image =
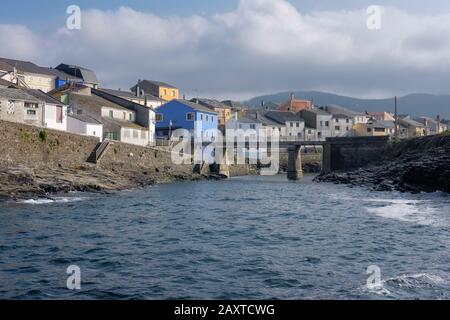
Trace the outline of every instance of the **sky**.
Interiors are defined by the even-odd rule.
[[[32,61],[42,66],[55,66],[62,62],[82,65],[94,70],[104,87],[128,89],[139,79],[162,80],[178,86],[187,97],[206,96],[214,98],[243,100],[257,95],[296,90],[319,90],[365,98],[381,98],[412,93],[450,94],[450,1],[444,0],[370,0],[221,0],[136,0],[124,1],[50,0],[32,1],[16,0],[3,3],[0,21],[0,56]],[[74,3],[82,9],[80,30],[68,30],[66,26],[66,8]],[[380,30],[370,30],[366,23],[369,16],[366,10],[371,5],[382,6]]]

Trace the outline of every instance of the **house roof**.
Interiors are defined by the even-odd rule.
[[[317,115],[326,115],[331,116],[331,114],[326,111],[323,110],[319,108],[311,108],[313,109],[302,110],[302,112],[309,112],[313,113]]]
[[[352,119],[353,117],[343,114],[332,114],[333,119]]]
[[[68,75],[72,75],[76,77],[82,78],[84,82],[95,84],[99,84],[99,82],[95,73],[95,72],[89,69],[75,65],[71,65],[62,63],[62,64],[58,65],[55,69],[63,72]]]
[[[222,101],[222,103],[228,106],[232,109],[237,110],[242,110],[248,108],[245,105],[239,102],[234,101],[230,100],[224,100],[226,101]]]
[[[214,99],[200,98],[195,98],[190,100],[191,102],[198,103],[206,107],[213,109],[228,109],[231,108],[227,105],[219,101]]]
[[[331,105],[327,105],[320,108],[322,109],[333,115],[344,115],[348,117],[362,116],[365,114],[358,112],[356,112],[347,108],[338,105],[332,104]]]
[[[141,87],[143,83],[145,87],[146,84],[152,84],[156,86],[163,87],[171,88],[173,89],[177,89],[176,87],[165,82],[152,80],[142,80],[139,84]]]
[[[133,122],[114,119],[106,117],[101,117],[101,123],[105,125],[114,125],[126,128],[129,128],[141,130],[148,131],[148,129]]]
[[[393,121],[387,120],[375,120],[369,123],[370,124],[374,127],[383,128],[395,128],[395,125]]]
[[[41,101],[42,102],[50,104],[60,105],[64,104],[61,101],[50,95],[40,90],[30,89],[21,89],[27,92],[29,94],[35,97]]]
[[[403,119],[398,119],[398,121],[401,125],[405,125],[417,127],[423,127],[425,126],[421,123],[413,120],[411,119],[405,118]]]
[[[9,81],[5,80],[1,78],[0,79],[0,86],[5,87],[16,86],[15,84]]]
[[[91,124],[102,124],[101,122],[88,115],[84,114],[69,114],[68,117],[71,117],[80,121]]]
[[[146,93],[145,92],[145,96],[141,97],[137,97],[135,93],[131,91],[118,90],[106,88],[99,88],[98,90],[102,91],[115,96],[130,99],[136,99],[140,98],[142,99],[147,98],[147,100],[154,101],[164,102],[164,100],[160,99],[160,98],[150,94]]]
[[[262,124],[263,122],[257,119],[244,116],[245,117],[241,117],[236,121],[243,123],[252,123],[250,124],[256,123],[256,124],[260,123]]]
[[[144,107],[145,108],[152,109],[153,111],[153,108],[148,106],[142,105],[126,99],[109,93],[102,90],[95,89],[91,89],[91,93],[101,98],[118,105],[124,108],[131,110],[135,110],[136,108],[140,108]]]
[[[285,124],[285,122],[290,121],[304,122],[304,120],[299,116],[301,115],[292,112],[274,111],[269,111],[264,114],[265,117],[280,123]]]
[[[19,72],[31,73],[36,74],[41,74],[50,76],[54,76],[50,68],[41,67],[31,62],[4,58],[0,58],[0,70],[11,72],[14,70],[14,66]]]
[[[14,88],[0,88],[0,98],[12,100],[19,100],[29,102],[38,103],[42,102],[40,100],[33,96],[20,89]]]
[[[87,95],[76,93],[72,93],[70,98],[71,100],[76,102],[78,106],[83,107],[94,109],[98,109],[104,107],[114,108],[117,109],[130,111],[130,110],[115,103],[101,97],[93,94],[91,95]]]
[[[264,115],[267,113],[267,110],[255,109],[250,109],[252,110],[247,110],[246,115],[247,118],[259,120],[263,125],[275,127],[281,127],[285,125],[285,123],[280,123],[269,118]]]
[[[218,114],[215,111],[200,104],[196,103],[187,100],[179,99],[174,100],[185,105],[186,105],[197,111],[201,112],[205,112],[214,114]]]

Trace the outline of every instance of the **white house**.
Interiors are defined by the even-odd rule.
[[[40,90],[24,89],[28,94],[32,95],[41,101],[43,105],[42,126],[46,128],[58,130],[63,131],[67,131],[67,119],[68,111],[67,106],[57,99],[50,95]]]
[[[87,115],[81,114],[69,114],[67,118],[67,131],[73,133],[89,136],[93,136],[99,138],[100,142],[102,141],[103,137],[103,125],[98,121],[91,117]]]

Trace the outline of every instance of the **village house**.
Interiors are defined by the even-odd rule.
[[[290,141],[305,140],[305,121],[301,118],[299,113],[288,112],[274,111],[268,111],[263,115],[267,118],[282,125],[283,125],[282,129],[280,133],[280,138],[286,140]]]
[[[323,141],[327,138],[333,136],[332,127],[332,115],[324,110],[317,108],[311,108],[313,109],[304,110],[300,112],[301,117],[305,122],[305,126],[314,130],[315,137],[313,140],[319,141]]]
[[[277,131],[280,138],[285,131],[285,123],[275,121],[265,116],[265,115],[268,111],[269,110],[261,109],[249,109],[245,111],[243,118],[247,118],[256,120],[262,123],[263,128],[265,128],[267,134],[270,134],[271,131]]]
[[[366,113],[368,117],[368,118],[372,118],[373,120],[382,121],[395,121],[394,115],[393,114],[388,112],[383,111],[381,112],[368,112]]]
[[[225,128],[227,121],[231,119],[232,115],[232,113],[231,108],[224,104],[218,101],[213,99],[199,98],[193,98],[195,99],[191,99],[191,102],[197,103],[210,109],[214,111],[218,114],[218,122],[219,128],[223,133],[225,130]]]
[[[2,104],[8,106],[7,113],[0,118],[10,121],[30,124],[46,128],[63,131],[67,131],[67,106],[62,103],[58,100],[40,90],[22,88],[5,80],[0,80],[0,89],[9,89],[2,92],[9,92],[9,94],[3,94],[4,99]],[[25,97],[28,99],[20,99]]]
[[[425,128],[425,135],[435,135],[439,133],[445,132],[447,130],[447,126],[444,122],[440,121],[439,122],[439,127],[438,125],[438,121],[430,117],[423,116],[421,117],[417,117],[413,119],[413,120],[422,124]]]
[[[156,133],[156,114],[155,110],[151,107],[146,105],[142,105],[132,101],[114,95],[108,92],[102,91],[104,90],[91,89],[92,94],[93,94],[127,109],[134,111],[135,115],[135,122],[139,125],[147,129],[148,129],[148,144],[153,147],[156,143],[155,137]]]
[[[174,86],[161,81],[145,80],[138,80],[138,83],[130,89],[132,92],[139,93],[139,92],[144,93],[141,95],[150,94],[166,101],[170,101],[175,99],[179,99],[179,89]]]
[[[68,118],[68,127],[70,130],[79,129],[76,133],[81,134],[94,133],[86,129],[90,127],[94,124],[92,120],[86,122],[87,119],[93,119],[103,125],[102,132],[102,140],[105,139],[143,146],[148,146],[152,144],[152,138],[150,137],[149,128],[138,124],[136,111],[133,110],[99,96],[98,90],[85,86],[71,83],[52,92],[53,95],[68,103],[70,110],[70,115],[75,115],[77,116]],[[98,131],[95,130],[94,136],[98,136]],[[79,124],[84,121],[83,127]],[[148,107],[142,106],[142,108],[149,109]]]
[[[0,88],[0,120],[27,124],[41,127],[43,123],[43,106],[41,101],[37,98],[29,94],[22,90],[15,88]]]
[[[359,123],[354,125],[354,132],[355,136],[390,136],[394,135],[395,131],[395,126],[394,121],[384,120],[377,120],[373,118],[370,118],[367,123]]]
[[[24,88],[41,90],[46,93],[62,86],[69,82],[80,83],[94,87],[99,84],[94,72],[85,68],[63,64],[62,64],[55,68],[41,67],[31,62],[4,58],[0,58],[0,78],[4,79]]]
[[[399,133],[399,137],[402,138],[410,138],[427,135],[426,134],[426,127],[421,123],[411,119],[408,117],[399,118],[398,119]]]
[[[174,130],[179,129],[187,129],[194,137],[201,137],[204,139],[214,139],[218,132],[218,113],[204,106],[187,100],[177,99],[168,102],[156,109],[156,137],[165,139],[170,138]]]
[[[295,98],[294,94],[291,94],[290,99],[287,101],[283,103],[278,107],[278,111],[290,111],[296,113],[304,110],[308,110],[312,108],[312,102],[308,100],[303,100],[295,99]]]
[[[31,62],[2,58],[0,58],[0,78],[26,88],[37,89],[48,92],[55,88],[56,79],[57,77],[52,69],[41,67]]]
[[[134,92],[121,90],[117,90],[104,88],[99,88],[99,90],[109,94],[115,96],[128,100],[135,103],[156,109],[157,108],[166,102],[160,98],[157,97],[148,93],[144,93],[143,90],[138,90],[141,92]]]
[[[68,110],[67,105],[64,105],[61,101],[50,95],[40,90],[30,89],[23,89],[24,91],[38,99],[43,106],[42,111],[42,126],[46,128],[63,131],[67,131],[67,120]]]
[[[89,87],[94,88],[98,88],[99,82],[95,73],[95,72],[86,68],[75,65],[65,64],[64,63],[59,65],[54,69],[58,72],[58,77],[55,88],[58,88],[64,85],[70,81],[77,82]]]
[[[320,108],[333,115],[344,115],[349,117],[353,119],[353,124],[363,123],[367,123],[369,119],[369,117],[365,114],[360,112],[356,112],[354,111],[341,106],[335,105],[325,105],[327,106],[320,107]]]
[[[354,118],[350,116],[343,114],[333,114],[332,117],[332,127],[331,125],[332,133],[332,137],[349,137],[354,135],[353,129],[354,123]]]
[[[99,121],[87,115],[83,114],[68,114],[67,129],[68,132],[74,133],[82,135],[97,137],[101,143],[103,140],[103,124]]]

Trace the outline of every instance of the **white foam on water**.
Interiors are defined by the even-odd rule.
[[[388,203],[384,206],[380,207],[366,207],[367,211],[384,218],[423,225],[441,227],[447,226],[448,225],[443,218],[439,216],[440,212],[437,210],[429,206],[428,201],[410,200],[404,200],[394,199],[390,200],[386,199],[375,199],[370,202],[381,202]]]
[[[50,204],[59,203],[67,203],[81,201],[82,201],[88,198],[84,197],[56,197],[52,199],[31,199],[20,201],[20,203],[34,205]]]
[[[383,283],[391,284],[395,285],[399,287],[411,288],[415,288],[435,286],[441,286],[450,284],[449,280],[447,280],[437,275],[426,273],[418,273],[414,274],[406,274],[384,280]]]

